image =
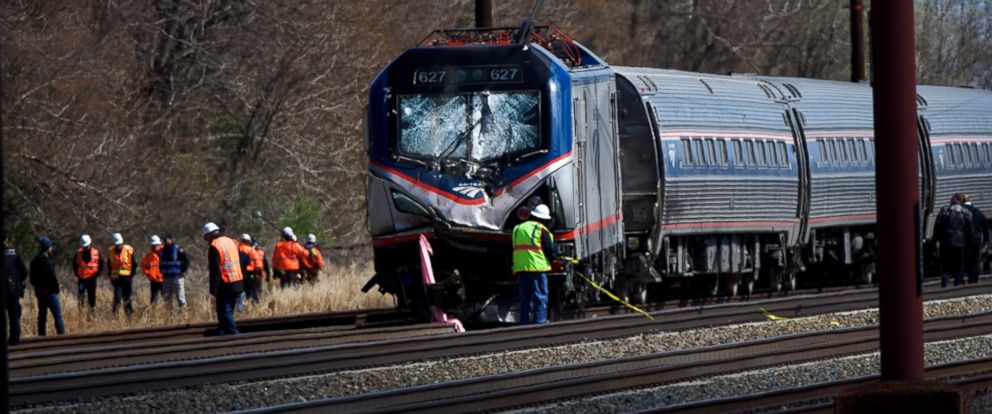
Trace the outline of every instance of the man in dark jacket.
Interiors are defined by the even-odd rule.
[[[235,335],[239,333],[233,315],[238,299],[244,290],[242,268],[246,267],[251,258],[240,250],[236,241],[229,237],[222,235],[218,226],[212,222],[204,225],[201,235],[208,244],[208,265],[210,288],[210,294],[215,297],[215,304],[218,320],[218,330],[220,335]]]
[[[185,309],[187,304],[186,299],[184,274],[188,271],[189,261],[185,251],[173,238],[171,234],[165,233],[162,238],[165,243],[163,248],[160,252],[160,262],[159,266],[163,277],[163,281],[162,296],[165,302],[171,307],[173,302],[171,298],[175,297],[180,309]]]
[[[24,284],[28,275],[28,271],[27,267],[17,251],[12,247],[7,247],[11,245],[6,236],[3,241],[3,249],[5,254],[4,261],[4,269],[7,280],[6,307],[9,323],[9,328],[8,345],[19,345],[21,329],[20,330],[21,309],[20,300],[24,294]]]
[[[978,283],[982,265],[982,254],[989,239],[986,218],[980,209],[972,204],[973,197],[968,194],[963,194],[963,206],[972,214],[972,239],[968,246],[966,253],[966,262],[965,266],[968,276],[968,283]]]
[[[972,241],[972,214],[961,205],[961,194],[954,194],[951,198],[949,205],[942,208],[938,214],[937,222],[935,228],[935,235],[940,244],[940,251],[942,266],[942,287],[946,287],[949,278],[953,277],[955,285],[960,285],[964,283],[965,255],[967,247]]]
[[[47,312],[51,311],[55,320],[56,330],[60,336],[65,333],[59,297],[59,284],[51,257],[53,242],[46,237],[41,237],[39,241],[40,252],[32,261],[30,267],[30,281],[34,288],[38,303],[38,336],[46,336]]]

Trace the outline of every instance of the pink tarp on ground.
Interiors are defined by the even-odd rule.
[[[433,253],[432,247],[425,236],[422,233],[419,237],[419,246],[423,283],[426,288],[436,283],[434,276],[430,257]],[[430,310],[433,321],[453,324],[457,333],[465,331],[463,324],[457,318],[450,318],[439,308],[435,305],[431,305]]]

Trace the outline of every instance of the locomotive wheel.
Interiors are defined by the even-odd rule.
[[[795,291],[797,283],[796,276],[795,272],[787,271],[786,270],[784,280],[782,284],[783,286],[783,290],[788,291]]]
[[[772,291],[777,292],[781,292],[783,289],[783,272],[779,269],[772,268],[770,271],[770,287]]]
[[[740,275],[737,274],[727,275],[727,279],[728,292],[731,297],[736,297],[740,293],[741,287],[743,280]]]
[[[711,280],[706,280],[706,282],[710,284],[707,285],[709,296],[716,296],[719,292],[720,283],[720,279],[721,279],[719,275],[714,275]]]
[[[636,282],[632,282],[628,285],[627,294],[627,299],[629,303],[634,304],[643,304],[648,302],[648,285],[644,283]]]
[[[743,275],[740,283],[742,294],[745,296],[751,296],[754,291],[755,279],[756,279],[754,275]]]
[[[875,268],[874,264],[863,264],[860,269],[860,274],[861,282],[867,285],[871,285],[875,282],[874,278],[875,274]]]

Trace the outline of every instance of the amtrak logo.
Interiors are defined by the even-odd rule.
[[[454,191],[467,197],[468,198],[477,198],[479,195],[484,193],[484,190],[482,188],[468,185],[460,185],[453,188],[453,192]]]

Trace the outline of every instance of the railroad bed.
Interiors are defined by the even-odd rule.
[[[805,295],[755,302],[729,303],[705,307],[672,309],[653,313],[656,319],[652,321],[637,315],[614,316],[537,326],[512,328],[424,338],[376,341],[359,344],[324,345],[307,348],[178,361],[160,361],[143,365],[88,369],[83,371],[15,377],[11,382],[11,399],[16,404],[83,398],[169,388],[334,372],[463,356],[537,348],[611,338],[634,337],[652,332],[683,330],[711,326],[758,321],[765,319],[762,309],[780,316],[792,317],[875,307],[878,292],[874,289],[859,289],[814,296]],[[980,285],[945,289],[929,287],[924,291],[928,300],[991,294],[992,286]]]
[[[355,396],[284,405],[249,411],[254,413],[283,412],[325,412],[346,413],[371,411],[417,413],[494,411],[518,409],[537,404],[598,395],[618,391],[689,380],[699,377],[868,353],[878,349],[878,329],[876,325],[863,327],[812,332],[687,350],[656,353],[612,360],[561,366],[413,387],[368,393]],[[761,398],[749,397],[665,408],[677,412],[720,412],[756,409],[832,396],[837,387],[850,386],[851,381],[841,381]],[[927,321],[925,325],[925,340],[931,342],[992,333],[992,312],[962,317],[947,317]],[[992,369],[991,358],[978,361],[956,363],[932,368],[930,374],[935,377],[968,376],[985,373]],[[546,411],[563,411],[569,407],[553,406]],[[870,379],[859,378],[855,383],[865,382]]]

